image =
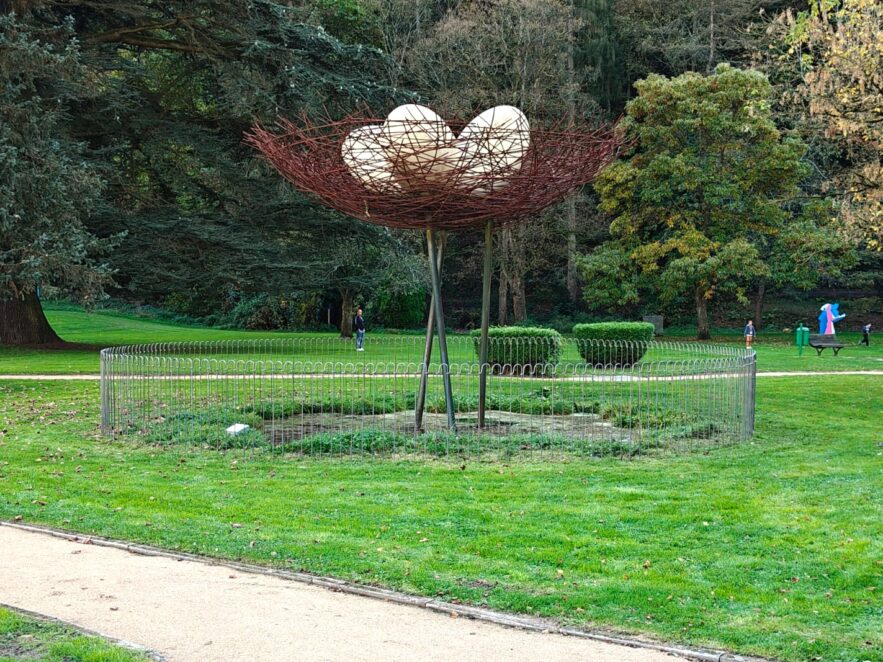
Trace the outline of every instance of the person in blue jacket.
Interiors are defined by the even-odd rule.
[[[859,343],[869,347],[869,337],[871,330],[871,325],[872,324],[868,323],[862,326],[862,341]]]
[[[751,348],[753,340],[756,334],[756,331],[752,320],[749,319],[744,329],[744,333],[746,344],[746,348]]]

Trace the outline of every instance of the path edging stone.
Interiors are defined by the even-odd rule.
[[[117,549],[144,556],[152,556],[226,567],[242,572],[271,576],[340,592],[429,610],[532,632],[556,634],[623,646],[653,650],[700,662],[772,662],[763,658],[734,654],[724,651],[669,644],[615,634],[598,629],[581,629],[561,626],[549,620],[500,612],[484,608],[442,601],[435,599],[303,572],[282,570],[258,565],[182,552],[168,550],[138,543],[133,543],[97,536],[71,532],[44,526],[12,522],[0,519],[0,526],[46,535],[82,544],[90,544]],[[59,620],[61,624],[104,638],[120,645],[144,651],[149,655],[157,655],[148,649],[83,629]],[[56,620],[39,614],[34,617]],[[156,662],[164,662],[163,657],[155,657]]]

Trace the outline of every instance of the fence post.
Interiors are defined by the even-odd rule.
[[[747,371],[745,389],[745,398],[743,410],[743,423],[745,431],[744,438],[749,438],[754,434],[756,407],[756,379],[757,369],[756,354],[752,349],[746,358],[747,366]]]
[[[107,435],[110,431],[111,427],[110,422],[109,401],[109,397],[107,379],[107,349],[100,350],[100,393],[101,423],[100,430],[103,435]]]

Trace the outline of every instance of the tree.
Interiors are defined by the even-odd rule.
[[[611,115],[621,109],[627,95],[626,67],[623,57],[623,48],[615,27],[615,0],[572,0],[576,17],[579,21],[579,28],[576,32],[574,47],[574,67],[578,82],[583,90]]]
[[[80,64],[96,93],[71,100],[59,126],[85,146],[82,154],[107,181],[103,197],[81,219],[88,229],[102,237],[125,232],[125,239],[109,258],[119,288],[111,292],[138,302],[161,303],[172,296],[183,312],[200,316],[215,313],[227,303],[227,291],[246,293],[339,290],[335,277],[344,271],[329,269],[327,259],[336,244],[353,236],[357,223],[326,211],[286,185],[241,142],[255,118],[272,124],[277,115],[297,116],[303,113],[343,114],[363,105],[388,109],[413,96],[384,84],[387,60],[377,48],[346,44],[307,20],[324,20],[344,39],[358,39],[372,25],[355,0],[324,0],[318,3],[235,2],[231,0],[146,0],[74,2],[63,0],[19,2],[25,25],[58,27],[68,20],[81,45]],[[358,233],[366,244],[385,245],[384,230],[369,225]]]
[[[406,61],[410,56],[416,43],[427,36],[448,11],[459,4],[459,0],[365,0],[370,14],[378,26],[381,48],[388,55],[387,64],[387,82],[393,85],[403,85],[409,76],[406,66]]]
[[[98,253],[110,246],[87,230],[82,220],[93,210],[104,182],[95,168],[83,159],[83,145],[71,139],[64,126],[65,114],[74,101],[87,93],[85,72],[69,26],[31,32],[9,15],[0,17],[0,193],[0,345],[43,344],[61,342],[45,318],[38,296],[39,289],[63,292],[88,303],[101,296],[110,279],[109,269],[95,260]]]
[[[778,232],[770,234],[759,234],[752,238],[764,263],[768,268],[768,273],[758,279],[755,296],[753,321],[758,329],[762,327],[764,299],[768,283],[777,288],[792,287],[805,291],[816,287],[821,283],[835,283],[844,278],[847,271],[857,264],[858,257],[851,242],[836,230],[836,205],[829,199],[807,198],[789,205],[792,220]]]
[[[580,87],[572,65],[574,34],[580,25],[570,4],[560,0],[499,0],[492,2],[462,2],[435,23],[422,39],[415,40],[403,57],[404,66],[417,90],[445,112],[468,118],[489,107],[501,104],[512,104],[522,109],[533,122],[542,122],[577,115],[576,119],[594,118],[598,108],[588,97],[580,96]],[[558,210],[525,224],[504,228],[496,233],[497,255],[499,265],[498,324],[507,324],[510,312],[516,322],[527,318],[526,282],[529,273],[548,260],[553,252],[558,251],[557,259],[566,258],[568,245],[573,245],[576,230]],[[571,240],[563,242],[559,240],[563,233]],[[558,235],[550,241],[543,241],[551,234]]]
[[[797,50],[804,73],[804,84],[801,91],[807,97],[809,114],[821,119],[828,136],[840,138],[845,144],[850,165],[835,182],[842,190],[844,197],[844,216],[853,234],[866,242],[872,249],[883,250],[883,116],[883,5],[877,0],[812,0],[809,11],[800,13],[792,23],[786,39],[792,54]]]
[[[370,297],[380,291],[392,296],[413,294],[418,291],[425,291],[427,266],[424,260],[416,256],[412,249],[401,236],[387,229],[381,230],[379,236],[373,229],[362,224],[348,238],[335,242],[322,253],[322,261],[327,267],[327,282],[333,282],[337,286],[341,299],[341,337],[351,338],[356,297]]]
[[[770,113],[771,86],[764,75],[720,64],[711,76],[688,73],[671,79],[655,74],[636,84],[638,96],[628,103],[623,128],[633,145],[628,157],[613,164],[595,180],[602,210],[611,215],[612,247],[625,254],[645,286],[657,291],[664,302],[688,294],[695,304],[698,338],[709,338],[708,304],[726,292],[745,302],[744,287],[754,279],[770,274],[757,248],[757,238],[777,236],[793,218],[787,204],[799,195],[798,184],[807,171],[800,159],[806,148],[798,139],[777,130]],[[589,268],[585,296],[590,303],[609,301],[609,293],[600,292]]]

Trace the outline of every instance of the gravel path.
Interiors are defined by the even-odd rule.
[[[158,652],[170,662],[321,660],[591,660],[595,662],[674,662],[676,658],[655,650],[639,649],[557,634],[530,632],[332,590],[274,576],[252,573],[222,565],[135,554],[120,549],[66,540],[46,534],[0,525],[0,603],[54,617],[113,638],[133,642]]]

